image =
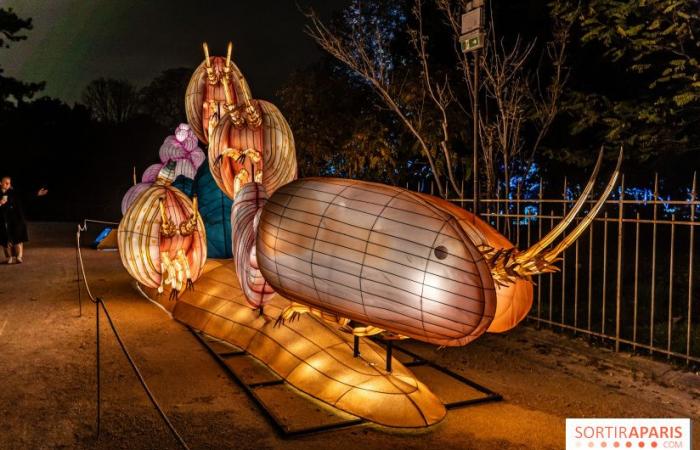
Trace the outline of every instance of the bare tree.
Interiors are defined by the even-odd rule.
[[[491,19],[487,25],[487,37],[479,63],[484,80],[479,88],[482,99],[486,104],[477,118],[479,122],[480,148],[488,196],[493,196],[497,187],[497,155],[503,160],[505,196],[509,198],[512,161],[518,159],[528,143],[524,141],[523,131],[526,126],[534,128],[534,140],[530,142],[528,155],[524,162],[527,169],[523,173],[527,174],[542,143],[559,111],[561,96],[568,79],[568,71],[565,65],[570,32],[576,14],[555,1],[553,19],[553,39],[545,44],[544,53],[537,68],[532,71],[527,64],[535,48],[535,41],[525,43],[518,37],[512,45],[507,46],[502,39],[498,39],[494,23]],[[460,34],[460,14],[465,10],[467,1],[436,0],[438,8],[444,12],[447,22],[455,36]],[[457,46],[455,49],[464,81],[469,93],[469,99],[474,99],[473,66]],[[552,73],[547,83],[543,83],[541,75],[546,69],[542,62],[546,60],[551,66]]]
[[[387,65],[374,55],[389,53],[389,44],[377,26],[372,30],[364,30],[354,29],[346,33],[331,31],[312,10],[306,16],[311,20],[306,31],[324,50],[351,69],[370,85],[388,108],[416,139],[421,152],[428,162],[435,180],[440,195],[446,197],[441,166],[444,165],[452,189],[462,197],[463,193],[456,180],[453,162],[455,158],[450,148],[450,140],[447,115],[447,109],[452,101],[452,96],[447,79],[438,84],[432,79],[422,26],[422,0],[417,0],[413,10],[418,23],[418,29],[408,31],[421,66],[420,82],[423,86],[418,96],[411,96],[409,101],[404,94],[405,80],[396,82],[389,73]],[[427,126],[426,100],[436,107],[440,115],[438,121],[442,134],[442,139],[436,145]]]
[[[130,82],[111,79],[100,78],[89,83],[83,92],[82,97],[82,101],[89,109],[94,119],[100,122],[115,123],[122,123],[129,119],[137,112],[139,105],[139,97],[135,88]]]
[[[497,158],[502,158],[507,196],[509,188],[513,158],[520,158],[527,144],[523,132],[526,127],[535,127],[536,136],[529,149],[527,161],[531,163],[558,112],[559,100],[566,81],[565,56],[571,22],[556,29],[553,42],[546,44],[546,53],[554,67],[553,76],[543,88],[539,68],[531,73],[528,62],[535,48],[535,42],[524,42],[519,38],[509,47],[496,37],[493,21],[489,22],[487,39],[479,61],[464,54],[458,44],[461,31],[460,18],[468,0],[431,0],[443,15],[445,24],[452,31],[455,53],[458,63],[458,74],[440,73],[432,67],[427,44],[429,37],[424,33],[423,0],[416,0],[412,10],[415,27],[406,29],[413,48],[417,72],[405,74],[416,78],[410,82],[394,79],[388,67],[375,55],[389,53],[389,44],[375,24],[375,29],[358,29],[372,21],[352,25],[351,31],[331,30],[312,11],[307,14],[310,21],[306,31],[323,49],[357,74],[372,87],[384,104],[416,139],[421,152],[428,162],[441,196],[447,196],[447,185],[462,198],[464,193],[456,175],[459,162],[452,130],[465,128],[469,121],[477,120],[481,144],[478,150],[482,158],[488,193],[492,195],[497,184]],[[484,80],[477,93],[472,76],[475,64],[480,65]],[[475,119],[470,112],[469,104],[475,97],[485,104]],[[406,99],[404,90],[407,85],[420,86],[418,94]],[[449,124],[456,120],[452,109],[462,112],[460,122]],[[354,7],[361,10],[359,0]],[[454,95],[460,91],[468,95]]]
[[[492,23],[489,34],[491,44],[486,47],[483,66],[485,97],[494,105],[490,109],[490,113],[480,124],[482,135],[492,136],[491,143],[494,147],[488,151],[502,154],[504,170],[505,197],[509,199],[511,161],[519,156],[525,144],[522,132],[528,113],[528,102],[531,98],[525,65],[534,47],[534,42],[525,45],[519,37],[510,49],[506,49],[502,41],[497,43]]]

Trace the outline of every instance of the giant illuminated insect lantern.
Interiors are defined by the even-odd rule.
[[[557,256],[573,243],[593,219],[616,183],[621,159],[603,195],[572,233],[551,250],[545,250],[559,237],[583,207],[595,183],[602,160],[601,152],[590,180],[577,203],[563,221],[533,247],[520,252],[506,238],[477,217],[440,198],[417,193],[402,188],[354,180],[322,178],[296,180],[296,161],[293,142],[285,120],[270,103],[250,100],[244,92],[243,105],[237,105],[228,87],[224,82],[225,112],[210,135],[209,162],[220,188],[234,200],[232,215],[233,255],[240,284],[251,306],[261,308],[276,292],[297,303],[281,314],[284,321],[304,312],[334,317],[343,328],[350,322],[361,325],[351,329],[362,336],[387,331],[444,346],[464,345],[487,331],[497,332],[509,330],[526,317],[532,303],[532,275],[554,271]],[[275,177],[265,177],[269,169],[275,169]],[[269,139],[270,134],[282,137]],[[230,64],[230,52],[225,63]]]
[[[282,187],[263,206],[258,225],[256,245],[257,264],[264,278],[273,289],[285,297],[309,307],[328,312],[383,330],[443,346],[465,345],[487,331],[495,318],[498,324],[490,331],[504,331],[513,327],[524,318],[532,303],[532,275],[556,271],[557,257],[586,229],[606,200],[618,177],[621,159],[602,196],[575,229],[552,249],[547,249],[575,219],[593,188],[602,160],[601,152],[592,176],[579,199],[564,220],[528,250],[519,251],[501,235],[475,216],[462,211],[443,199],[413,192],[397,187],[354,180],[319,178],[297,180]]]
[[[483,220],[443,199],[392,186],[349,179],[315,178],[296,180],[296,158],[293,137],[282,114],[270,103],[252,99],[248,85],[231,59],[231,45],[226,58],[210,57],[205,43],[205,60],[195,72],[187,90],[186,104],[189,123],[202,142],[209,143],[209,168],[219,188],[232,200],[231,217],[233,261],[210,261],[205,268],[188,259],[191,273],[203,271],[196,289],[179,294],[177,302],[160,302],[176,318],[194,328],[244,349],[294,386],[312,396],[352,414],[389,426],[418,427],[433,425],[445,417],[446,409],[436,396],[397,360],[390,369],[390,360],[372,340],[363,340],[363,353],[355,352],[359,337],[382,333],[389,339],[408,337],[442,346],[464,346],[486,332],[502,332],[513,328],[528,315],[533,300],[533,276],[555,271],[558,256],[578,238],[593,220],[617,182],[622,155],[599,200],[562,240],[558,239],[584,208],[602,164],[602,151],[581,196],[561,222],[531,248],[521,251]],[[131,248],[121,245],[123,262],[132,275],[154,291],[163,288],[180,293],[182,283],[163,283],[157,274],[144,276],[146,264],[171,246],[159,228],[157,201],[135,209],[148,192],[139,196],[123,221]],[[134,223],[149,224],[144,232],[136,229]],[[171,230],[171,218],[167,218],[165,230]]]

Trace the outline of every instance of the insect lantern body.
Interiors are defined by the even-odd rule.
[[[446,200],[396,187],[355,180],[324,178],[301,179],[283,186],[264,204],[258,223],[256,250],[257,264],[264,279],[276,292],[300,304],[390,332],[443,346],[465,345],[487,331],[499,332],[511,329],[525,317],[532,304],[532,276],[556,271],[559,257],[588,227],[604,204],[618,179],[622,153],[618,158],[617,166],[602,195],[569,233],[553,246],[584,206],[593,186],[604,155],[601,151],[591,178],[577,201],[563,220],[531,247],[520,251],[489,225]]]
[[[227,57],[209,57],[208,48],[204,43],[205,59],[195,71],[188,85],[185,99],[186,113],[189,124],[201,142],[208,143],[210,134],[221,119],[228,113],[240,107],[245,107],[245,99],[251,99],[251,94],[248,85],[240,70],[231,60],[232,46],[229,42]]]
[[[294,141],[289,125],[278,109],[271,103],[261,100],[250,100],[250,107],[256,112],[249,121],[248,117],[243,123],[238,123],[231,116],[223,118],[210,137],[209,162],[212,174],[221,190],[232,200],[246,183],[253,182],[260,183],[269,196],[281,186],[296,178],[297,170]]]
[[[280,188],[264,206],[258,225],[257,261],[264,278],[278,293],[294,301],[398,334],[444,346],[465,345],[485,332],[497,310],[494,283],[485,260],[454,217],[420,195],[397,187],[348,179],[310,178],[295,181]]]
[[[128,208],[119,226],[118,233],[118,242],[122,263],[132,277],[145,286],[158,289],[161,293],[165,284],[170,286],[174,297],[197,280],[206,261],[206,239],[203,222],[197,211],[196,197],[193,202],[183,193],[171,185],[174,178],[174,161],[163,168],[154,184],[139,195]]]

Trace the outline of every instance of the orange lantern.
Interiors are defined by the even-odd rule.
[[[198,67],[191,78],[186,91],[185,103],[188,122],[201,142],[208,143],[210,134],[224,115],[233,107],[244,104],[244,99],[251,99],[250,88],[238,67],[231,61],[232,43],[228,43],[227,57],[210,57],[207,44],[203,43],[205,59]],[[226,92],[228,92],[228,101]]]
[[[183,193],[171,185],[175,174],[175,163],[171,162],[162,169],[155,183],[136,198],[124,215],[118,229],[118,242],[122,263],[132,277],[144,286],[155,288],[161,293],[165,284],[171,288],[171,298],[177,298],[178,293],[191,286],[198,278],[206,261],[206,239],[204,225],[197,211],[197,200],[192,201]]]
[[[279,110],[271,103],[261,100],[251,100],[245,109],[242,123],[232,115],[221,120],[210,137],[209,160],[211,172],[218,185],[232,200],[243,185],[250,182],[261,183],[268,195],[272,195],[277,188],[295,179],[297,174],[296,156],[293,135],[287,122]]]

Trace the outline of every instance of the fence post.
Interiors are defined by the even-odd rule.
[[[564,325],[565,323],[565,309],[566,287],[566,251],[564,251],[561,256],[562,256],[561,285],[561,324]],[[565,176],[564,181],[562,216],[562,218],[566,217],[568,209],[567,196],[568,180]],[[566,237],[566,232],[562,233],[562,237]]]
[[[668,298],[667,337],[667,359],[670,359],[670,355],[672,344],[673,309],[673,287],[674,265],[675,234],[675,214],[673,212],[671,222],[670,254],[669,271],[668,281],[669,280]]]
[[[503,234],[503,231],[501,230],[500,223],[501,208],[500,199],[500,189],[497,183],[496,190],[496,209],[495,214],[496,224],[496,228],[499,233]]]
[[[618,232],[617,253],[616,288],[616,306],[615,329],[615,351],[619,353],[620,341],[620,326],[621,304],[622,274],[622,259],[623,237],[623,224],[624,192],[624,173],[621,177],[619,202],[618,203]]]
[[[593,262],[593,250],[594,230],[595,220],[590,224],[589,231],[589,244],[588,273],[587,298],[588,302],[587,307],[587,329],[590,333],[591,329],[592,303],[592,284]],[[589,338],[591,336],[589,333]]]
[[[639,245],[640,223],[640,214],[638,210],[636,214],[635,239],[635,252],[634,275],[634,301],[633,324],[633,335],[632,339],[633,343],[633,351],[636,351],[637,336],[638,307],[638,291],[639,269]]]
[[[538,240],[539,242],[542,238],[543,206],[543,181],[541,176],[539,182],[538,207],[538,212],[537,210],[538,218]],[[538,291],[537,298],[538,296],[538,310],[537,315],[538,321],[538,328],[541,327],[541,315],[542,293],[542,276],[539,274],[538,279],[537,287]]]
[[[516,193],[516,243],[515,245],[518,249],[520,245],[520,215],[521,209],[520,205],[521,191],[521,185],[522,184],[518,183]]]
[[[601,332],[605,336],[607,293],[607,271],[608,227],[608,211],[606,211],[604,215],[604,226],[603,249],[603,269],[602,292],[602,309]]]
[[[686,361],[688,365],[690,363],[691,341],[692,335],[691,331],[692,325],[692,309],[693,287],[693,277],[694,241],[695,206],[696,198],[696,184],[697,172],[694,172],[693,177],[691,193],[690,226],[689,246],[688,285],[687,330],[686,353]]]
[[[653,214],[652,239],[652,260],[651,277],[650,300],[650,354],[653,354],[654,344],[655,312],[655,301],[656,269],[656,253],[657,231],[658,200],[659,196],[658,185],[658,173],[655,173],[654,182]]]
[[[553,315],[553,274],[551,271],[548,275],[549,281],[549,302],[548,317],[550,325],[550,329],[552,327]],[[554,214],[553,209],[550,209],[550,230],[554,228]]]
[[[573,319],[574,333],[575,335],[578,327],[578,319],[579,311],[578,313],[579,297],[579,240],[577,239],[575,243],[575,255],[574,278],[574,315]]]

